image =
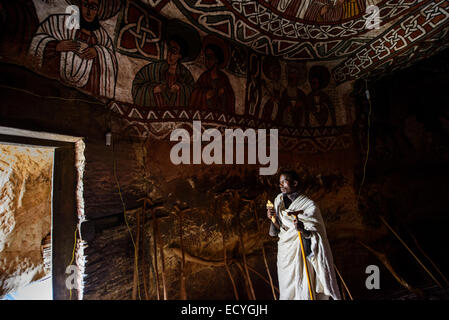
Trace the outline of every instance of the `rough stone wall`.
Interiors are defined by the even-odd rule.
[[[371,111],[370,150],[366,168],[365,182],[360,191],[359,211],[365,225],[386,232],[383,242],[373,242],[373,248],[386,254],[392,265],[411,286],[417,286],[423,283],[436,285],[431,278],[419,265],[399,241],[385,226],[379,217],[384,217],[395,231],[441,283],[445,283],[426,256],[430,257],[443,274],[447,275],[449,268],[448,253],[437,244],[445,242],[446,228],[448,224],[446,205],[449,189],[448,185],[449,173],[447,165],[449,158],[449,127],[447,119],[449,97],[447,93],[449,67],[447,62],[449,53],[447,51],[400,72],[393,74],[373,83],[368,83],[372,98]],[[365,83],[357,84],[355,92],[359,91],[358,114],[353,133],[358,133],[358,139],[354,139],[356,149],[360,148],[360,165],[355,171],[355,179],[359,187],[363,177],[363,164],[366,158],[367,146],[367,119],[370,106],[364,97]],[[386,269],[380,271],[389,274]],[[397,282],[393,286],[400,287]]]
[[[43,253],[41,245],[46,237],[51,231],[51,202],[53,155],[53,149],[34,148],[11,145],[0,145],[0,295],[1,297],[49,274],[49,269],[45,267]]]
[[[267,198],[273,199],[278,192],[277,177],[260,177],[255,166],[224,165],[220,166],[173,166],[169,160],[171,143],[160,135],[155,138],[146,129],[170,128],[172,121],[148,124],[146,128],[131,120],[124,120],[108,109],[109,105],[65,86],[58,80],[51,80],[38,76],[22,67],[2,64],[1,95],[4,99],[0,111],[0,125],[83,137],[86,143],[85,154],[84,190],[85,212],[91,230],[82,236],[86,242],[85,299],[131,299],[133,291],[134,247],[125,221],[117,180],[127,212],[126,218],[134,238],[137,234],[136,214],[142,206],[141,198],[146,197],[157,203],[157,217],[165,258],[167,295],[169,299],[180,298],[180,260],[179,256],[180,236],[179,230],[182,225],[185,253],[213,264],[222,259],[223,251],[220,223],[220,214],[226,222],[225,237],[228,257],[241,262],[243,253],[238,241],[240,224],[249,265],[265,276],[264,262],[260,252],[262,243],[266,246],[269,265],[276,283],[275,262],[275,239],[268,238],[264,206]],[[407,169],[397,176],[387,172],[418,159],[409,156],[426,150],[425,131],[419,123],[419,117],[380,116],[376,125],[375,162],[370,162],[368,169],[370,175],[363,190],[361,208],[356,205],[361,180],[360,169],[364,161],[366,134],[366,105],[353,105],[352,83],[346,83],[336,90],[333,84],[326,93],[336,99],[338,124],[354,125],[349,129],[356,143],[339,150],[320,151],[313,154],[298,153],[290,149],[280,153],[280,165],[298,170],[303,180],[302,191],[316,201],[322,210],[335,261],[355,296],[366,294],[364,286],[365,266],[380,263],[356,242],[360,240],[380,241],[394,255],[398,250],[390,246],[384,230],[371,221],[381,212],[391,212],[407,203],[410,193],[421,206],[430,195],[415,197],[424,190],[417,188]],[[233,290],[224,267],[213,267],[187,261],[185,268],[187,298],[233,298]],[[153,239],[152,216],[149,210],[145,215],[145,223],[141,229],[147,269],[150,298],[155,298],[154,272],[155,266],[151,267]],[[401,127],[415,148],[399,157],[403,160],[391,166],[397,152],[395,136],[403,140],[404,134],[381,126],[387,122]],[[126,86],[117,85],[117,96],[131,103],[130,84],[135,72],[148,62],[141,61],[132,67],[133,73],[117,80],[126,82]],[[261,230],[258,234],[254,214],[245,201],[225,192],[233,189],[242,197],[254,199],[259,215]],[[255,274],[251,273],[258,297],[270,298],[271,288]],[[239,267],[235,263],[229,267],[238,284],[238,291],[243,298],[248,296]],[[445,194],[444,177],[440,180],[423,178],[428,192],[434,192],[431,185],[436,184],[440,201]],[[181,226],[174,206],[190,208]],[[392,196],[405,189],[410,190],[396,204],[390,207]],[[114,147],[105,147],[105,133],[112,130]],[[204,67],[202,61],[190,66],[196,78]],[[221,211],[213,208],[218,200],[214,196],[222,196]],[[393,100],[391,107],[399,105],[406,110],[407,103]],[[433,137],[442,141],[446,137],[443,130]],[[444,161],[446,151],[434,145]],[[401,90],[407,94],[410,90],[405,84]],[[444,114],[437,120],[446,125]],[[442,81],[441,91],[445,90],[447,82]],[[40,21],[48,16],[38,9],[41,14]],[[114,23],[106,27],[112,34]],[[309,84],[303,83],[306,92],[310,91]],[[422,103],[420,116],[426,116]],[[243,112],[242,101],[237,111]],[[385,87],[393,88],[394,81]],[[386,158],[381,163],[377,156]],[[234,88],[242,82],[233,82]],[[283,61],[281,70],[287,67]],[[320,141],[326,145],[326,137]],[[142,280],[143,268],[139,268]],[[418,87],[414,87],[416,93],[420,92]],[[379,166],[385,171],[376,171]],[[216,287],[224,288],[217,292]]]
[[[266,218],[265,204],[267,199],[273,199],[279,193],[277,176],[267,177],[259,176],[257,166],[237,165],[210,166],[204,165],[188,165],[174,166],[168,159],[172,142],[149,139],[136,149],[140,178],[136,180],[145,191],[146,197],[154,202],[160,238],[155,241],[163,247],[167,295],[167,299],[181,299],[181,226],[184,252],[188,257],[184,266],[186,295],[190,299],[235,299],[232,283],[224,267],[213,264],[223,261],[223,229],[227,256],[230,262],[230,271],[235,281],[240,298],[248,298],[249,294],[238,263],[243,267],[243,252],[239,242],[240,229],[249,267],[257,271],[250,270],[250,276],[258,299],[273,299],[262,253],[263,243],[273,282],[277,287],[276,252],[276,239],[268,236],[269,222]],[[319,155],[299,155],[292,153],[281,153],[280,166],[296,169],[302,178],[301,191],[316,201],[321,208],[336,264],[355,294],[364,291],[364,270],[373,260],[367,251],[359,246],[355,239],[370,241],[380,238],[383,234],[377,230],[367,228],[358,212],[353,174],[356,164],[352,152],[335,152],[323,157]],[[123,212],[116,215],[116,225],[106,232],[106,221],[97,220],[93,222],[98,229],[86,252],[89,266],[86,270],[86,299],[132,298],[134,258],[134,248],[128,229],[123,227]],[[153,212],[149,210],[143,215],[140,207],[136,209],[129,207],[125,201],[127,209],[126,217],[135,242],[137,234],[136,216],[140,213],[141,237],[138,268],[141,298],[145,298],[144,273],[148,275],[146,280],[150,299],[157,299],[154,254]],[[162,298],[162,267],[160,249],[158,249],[158,265],[160,293]],[[120,280],[110,281],[119,274],[108,262],[113,260],[116,268],[127,272]],[[183,215],[182,226],[177,207],[191,209]],[[89,254],[98,257],[100,251],[105,255],[105,259],[89,258]],[[256,222],[254,208],[257,212],[259,229]],[[254,200],[254,207],[250,206],[249,199]],[[201,263],[195,262],[189,258],[200,259]],[[120,254],[117,247],[122,247]]]

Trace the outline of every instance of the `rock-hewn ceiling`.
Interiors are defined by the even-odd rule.
[[[445,0],[325,0],[319,1],[303,0],[148,0],[149,5],[162,11],[166,5],[175,4],[185,17],[205,32],[219,35],[245,45],[259,53],[281,57],[288,60],[299,60],[308,61],[325,60],[334,65],[333,72],[336,81],[340,83],[349,80],[391,71],[408,65],[419,59],[427,57],[448,46],[449,14],[449,1]],[[376,26],[376,16],[379,22]]]

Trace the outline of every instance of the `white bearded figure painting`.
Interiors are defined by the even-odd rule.
[[[71,86],[83,89],[94,95],[110,98],[114,98],[118,66],[112,41],[105,29],[101,26],[100,21],[107,19],[115,15],[120,7],[120,1],[88,0],[69,0],[67,4],[78,5],[80,13],[80,29],[66,27],[66,20],[71,18],[69,14],[55,14],[48,17],[41,23],[33,38],[30,48],[30,55],[34,57],[38,68],[44,73],[60,80]]]

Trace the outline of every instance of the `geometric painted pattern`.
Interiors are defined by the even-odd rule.
[[[185,16],[194,24],[207,33],[212,33],[228,39],[236,41],[249,47],[256,52],[267,55],[278,56],[288,60],[329,60],[349,56],[366,44],[366,35],[370,30],[366,28],[366,20],[369,14],[362,13],[353,19],[334,23],[311,23],[297,18],[287,17],[270,5],[270,1],[242,0],[174,0],[174,2]],[[382,24],[386,24],[417,9],[432,0],[383,0],[378,2]]]
[[[348,149],[352,145],[352,140],[350,130],[347,126],[323,127],[316,127],[312,128],[300,127],[296,128],[288,127],[280,127],[276,126],[272,123],[264,122],[251,117],[214,112],[185,109],[154,109],[142,108],[138,106],[115,101],[111,101],[108,106],[108,109],[117,114],[128,122],[128,126],[138,137],[151,137],[157,139],[166,139],[175,128],[182,126],[191,126],[192,122],[199,119],[204,129],[211,128],[215,128],[223,132],[228,128],[240,128],[243,130],[250,128],[259,129],[269,129],[274,128],[278,129],[280,148],[283,150],[289,150],[301,153],[312,153],[325,152],[336,150]]]
[[[412,13],[396,22],[393,27],[390,28],[364,46],[355,54],[345,60],[335,67],[333,71],[333,75],[337,83],[341,83],[345,81],[369,76],[388,71],[392,71],[407,66],[412,62],[425,58],[449,46],[449,43],[446,41],[449,28],[449,1],[445,0],[435,0],[417,9]]]
[[[290,15],[283,11],[286,6],[301,0],[174,0],[172,2],[191,23],[203,31],[244,45],[255,53],[274,56],[287,60],[300,61],[335,61],[332,74],[337,84],[350,80],[364,78],[374,78],[385,72],[390,72],[407,66],[417,61],[432,55],[448,46],[446,39],[448,25],[448,0],[367,0],[366,4],[377,4],[381,20],[380,29],[369,30],[366,26],[371,13],[361,12],[351,18],[334,22],[323,22],[309,21]],[[163,7],[160,1],[153,5],[149,3],[152,8],[159,12]]]
[[[161,17],[157,17],[153,14],[149,13],[146,9],[136,2],[127,1],[125,7],[122,11],[116,29],[115,46],[117,51],[126,55],[149,60],[159,60],[161,56],[160,42],[162,37],[162,21]]]

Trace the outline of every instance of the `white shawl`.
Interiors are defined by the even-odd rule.
[[[109,98],[113,98],[115,94],[115,88],[117,72],[117,62],[111,39],[103,28],[93,31],[99,43],[93,47],[97,50],[100,69],[100,95]],[[65,19],[71,16],[63,14],[58,15],[51,15],[40,25],[31,43],[30,50],[30,54],[37,58],[37,64],[42,68],[44,51],[49,41],[57,40],[67,40],[75,38],[76,28],[71,30],[65,27]],[[60,77],[66,83],[72,86],[81,88],[87,84],[92,67],[93,60],[82,59],[77,53],[71,52],[61,52],[60,65]]]
[[[274,204],[277,216],[281,223],[288,230],[281,229],[279,233],[278,250],[278,257],[277,261],[280,295],[279,300],[306,300],[310,299],[306,272],[303,261],[298,233],[294,225],[294,217],[286,215],[289,212],[303,210],[304,214],[298,215],[298,220],[302,221],[306,230],[311,231],[311,254],[307,257],[309,272],[311,276],[311,286],[315,296],[320,293],[330,296],[335,300],[341,300],[333,266],[333,259],[324,224],[320,211],[313,201],[300,194],[291,204],[286,210],[281,193],[276,198]]]

